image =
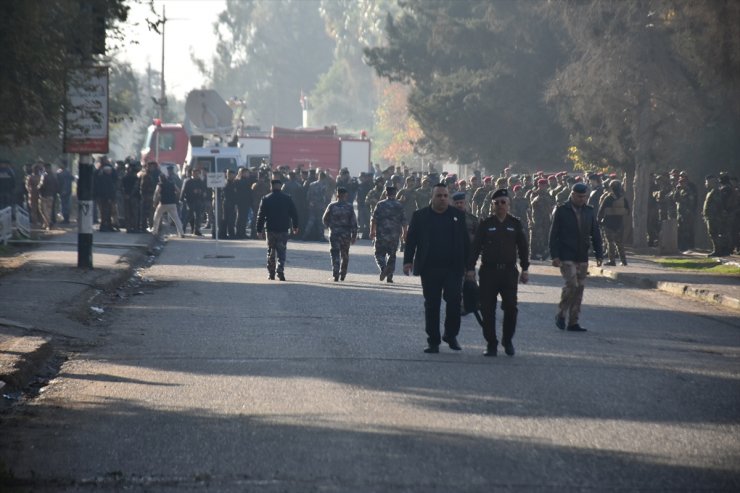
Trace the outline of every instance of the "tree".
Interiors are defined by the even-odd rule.
[[[82,61],[82,55],[100,51],[105,40],[106,26],[115,30],[115,23],[124,21],[129,13],[123,0],[62,0],[54,2],[30,2],[22,0],[7,0],[0,3],[0,44],[3,48],[0,52],[0,145],[16,145],[29,142],[33,137],[46,136],[58,136],[62,107],[64,100],[66,72],[69,67],[79,65]]]
[[[480,161],[491,173],[513,160],[529,164],[563,162],[567,139],[543,99],[544,88],[563,56],[550,26],[540,21],[537,7],[541,2],[511,2],[506,0],[457,2],[410,0],[403,3],[403,12],[398,16],[388,15],[385,46],[365,50],[366,60],[382,77],[409,85],[411,89],[408,101],[409,112],[419,124],[425,136],[420,143],[435,153],[465,162]]]
[[[712,140],[727,138],[722,145],[736,161],[740,147],[736,134],[730,138],[727,128],[740,129],[740,96],[737,89],[740,78],[740,8],[737,3],[722,0],[694,3],[665,0],[630,2],[614,2],[607,0],[593,0],[585,4],[565,1],[549,4],[552,21],[565,27],[566,33],[563,42],[574,56],[550,82],[547,99],[557,108],[561,121],[579,148],[584,143],[592,158],[617,163],[634,178],[634,202],[633,213],[635,246],[646,246],[647,206],[651,172],[684,162],[687,145],[702,147],[697,138],[710,133]],[[719,132],[707,131],[719,127]]]
[[[202,71],[211,78],[215,89],[225,98],[236,96],[244,99],[247,104],[247,116],[252,122],[264,126],[275,125],[293,127],[300,125],[301,113],[299,102],[301,91],[310,91],[316,84],[319,78],[331,65],[334,43],[326,33],[319,11],[320,0],[281,0],[268,2],[233,0],[227,0],[226,10],[220,15],[215,30],[219,39],[211,70],[207,69],[204,61],[199,62]]]
[[[404,161],[410,164],[416,159],[415,152],[415,143],[423,136],[418,124],[407,112],[407,103],[408,87],[395,83],[386,83],[383,89],[376,115],[376,124],[373,144],[376,156],[388,162],[397,163]]]

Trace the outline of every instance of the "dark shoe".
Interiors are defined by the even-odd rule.
[[[512,343],[510,342],[508,343],[504,343],[503,346],[505,350],[505,353],[509,356],[514,356],[515,354],[515,349]]]
[[[627,266],[628,265],[626,259],[622,259],[621,261],[621,265],[623,266]]]
[[[588,330],[584,328],[583,328],[578,324],[572,324],[574,325],[569,325],[566,330],[568,331],[577,332],[584,332]]]
[[[387,283],[394,283],[392,276],[389,276],[386,280]]]
[[[336,282],[340,281],[339,280],[339,275],[334,275],[333,277],[333,281]]]
[[[423,351],[425,352],[423,353],[434,354],[439,353],[439,346],[435,345],[428,345]]]
[[[346,277],[346,273],[342,273],[344,274],[340,274],[340,281],[344,281]]]
[[[558,329],[563,330],[565,330],[565,318],[560,316],[556,316],[556,320],[555,323]]]
[[[611,260],[607,262],[602,265],[609,266],[616,266],[616,262],[612,260]]]
[[[493,357],[497,356],[497,345],[493,345],[489,344],[483,354],[485,356]]]
[[[382,268],[379,277],[380,281],[386,280],[385,279],[387,275],[386,268],[384,268],[386,267]]]
[[[286,279],[283,272],[279,272],[278,271],[277,276],[280,281],[286,281]]]
[[[199,231],[194,232],[196,233],[192,233],[196,236],[203,236],[203,234]]]
[[[274,273],[270,273],[268,277],[269,280],[275,280],[275,275]]]
[[[444,336],[443,335],[442,340],[447,343],[452,350],[458,351],[462,350],[462,349],[455,337],[448,337]]]

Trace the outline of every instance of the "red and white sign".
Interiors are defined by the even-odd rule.
[[[108,101],[109,88],[108,83],[108,67],[89,67],[83,68],[70,69],[68,74],[64,126],[64,153],[105,153],[109,152]]]

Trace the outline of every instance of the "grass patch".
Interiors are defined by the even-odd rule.
[[[660,259],[655,259],[657,263],[664,267],[685,270],[690,270],[710,274],[736,276],[740,276],[740,266],[724,264],[714,259],[708,258],[704,259],[698,258],[692,258],[688,259],[680,258],[664,258]]]

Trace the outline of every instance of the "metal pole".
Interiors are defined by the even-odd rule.
[[[93,257],[92,253],[93,239],[93,176],[94,168],[92,162],[92,158],[90,154],[79,154],[79,177],[77,186],[78,200],[78,268],[93,268]]]
[[[160,121],[164,121],[165,94],[165,32],[166,20],[165,11],[165,7],[163,4],[162,11],[162,42],[161,65],[161,89],[159,105],[159,113]]]

